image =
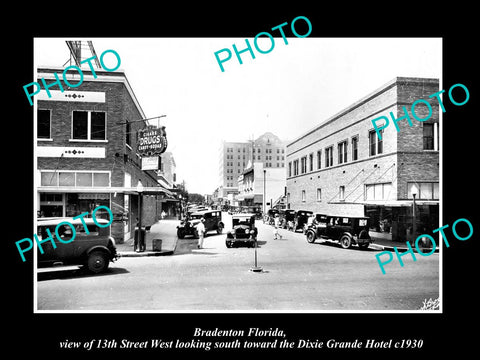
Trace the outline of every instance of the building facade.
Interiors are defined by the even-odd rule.
[[[235,198],[239,206],[256,206],[266,211],[272,207],[272,205],[285,195],[286,183],[286,178],[285,167],[265,167],[263,163],[254,161],[253,165],[247,167],[238,178],[238,188],[239,192]]]
[[[439,181],[439,108],[437,99],[428,96],[439,91],[439,79],[411,78],[398,77],[378,89],[294,140],[287,145],[287,207],[294,209],[305,209],[320,213],[336,215],[369,216],[372,221],[372,230],[385,233],[389,239],[402,241],[411,240],[413,224],[413,193],[416,193],[416,220],[418,232],[427,233],[438,226],[440,190]],[[381,140],[371,121],[384,115],[390,119],[390,125],[381,131]],[[429,120],[419,121],[412,116],[411,107],[417,99],[424,99],[430,102],[432,110],[429,118],[428,106],[415,106],[416,117]],[[399,131],[394,126],[392,116],[396,119],[404,118],[398,121]],[[407,113],[412,125],[408,125]]]
[[[238,184],[238,178],[248,166],[254,163],[262,163],[264,168],[285,168],[285,143],[272,133],[268,132],[252,141],[244,142],[223,142],[220,150],[219,167],[219,179],[220,183],[219,192],[219,198],[229,199],[234,201],[234,197],[239,193]]]
[[[85,212],[89,213],[99,205],[107,206],[113,212],[113,222],[111,226],[111,235],[120,243],[132,237],[140,215],[143,225],[149,226],[158,220],[161,212],[161,203],[157,199],[169,192],[159,185],[155,171],[143,171],[141,158],[137,152],[136,132],[146,127],[144,113],[123,71],[108,72],[97,69],[95,78],[90,70],[83,69],[83,83],[78,88],[72,89],[62,80],[63,93],[55,82],[55,73],[62,73],[62,68],[37,68],[37,81],[43,78],[50,87],[50,97],[43,89],[37,96],[35,105],[36,125],[36,172],[35,181],[37,193],[37,212],[39,216],[62,216],[73,217]],[[74,84],[79,81],[73,74],[66,74],[68,83]],[[143,201],[140,214],[138,204],[141,197]]]

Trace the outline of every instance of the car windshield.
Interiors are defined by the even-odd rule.
[[[193,214],[192,216],[191,214],[191,219],[200,219],[205,216],[202,214]]]

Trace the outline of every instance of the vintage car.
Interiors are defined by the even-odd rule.
[[[304,231],[304,227],[308,222],[309,217],[313,216],[313,212],[311,211],[301,210],[297,210],[295,214],[293,231],[295,232],[299,229],[303,231]]]
[[[92,218],[72,219],[74,218],[55,218],[38,218],[37,223],[37,237],[44,240],[49,237],[47,229],[52,233],[56,248],[51,241],[46,241],[41,244],[43,254],[38,248],[38,267],[57,265],[83,265],[89,271],[93,273],[99,273],[107,270],[110,261],[115,261],[118,257],[116,249],[115,240],[110,235],[110,227],[100,227],[96,225]],[[73,237],[72,228],[66,224],[60,224],[66,222],[72,224],[75,230],[75,238],[70,242],[64,243]],[[96,218],[98,224],[108,224],[107,220]],[[57,231],[60,237],[64,242],[59,241],[56,236],[55,231],[58,225]],[[88,231],[86,231],[82,221],[84,221]]]
[[[250,247],[254,247],[258,231],[255,225],[255,214],[236,214],[232,216],[232,230],[227,233],[227,237],[225,242],[227,249],[241,244]]]
[[[268,223],[269,225],[273,225],[275,220],[275,216],[280,213],[278,209],[269,209],[264,219],[264,222]]]
[[[309,243],[313,243],[317,238],[322,239],[328,239],[340,242],[341,246],[346,249],[355,244],[359,246],[362,249],[367,249],[369,244],[373,242],[369,234],[370,219],[366,217],[329,216],[331,215],[316,214],[312,225],[307,228],[306,233],[306,238]]]
[[[204,218],[205,234],[209,231],[216,230],[219,235],[223,232],[224,224],[222,221],[222,214],[220,210],[206,210],[192,213],[186,220],[182,220],[177,228],[177,235],[179,239],[183,239],[186,236],[190,235],[198,239],[198,234],[196,229],[196,225]]]
[[[294,226],[295,218],[296,211],[292,209],[285,209],[281,215],[280,216],[280,227],[285,229],[292,230],[293,230]]]

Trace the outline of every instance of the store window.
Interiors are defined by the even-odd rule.
[[[388,200],[390,197],[392,183],[379,183],[377,184],[369,184],[365,185],[365,200]]]
[[[97,172],[55,171],[41,171],[41,186],[60,186],[83,187],[110,187],[110,172]]]
[[[407,195],[408,199],[413,199],[412,190],[413,183],[417,188],[417,192],[416,199],[427,200],[439,200],[439,182],[418,182],[414,183],[410,182],[407,184],[408,193]]]

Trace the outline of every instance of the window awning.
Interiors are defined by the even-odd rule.
[[[403,207],[412,206],[413,200],[373,200],[369,201],[350,202],[346,201],[331,201],[327,204],[346,204],[367,205],[377,206],[398,207]],[[415,200],[416,205],[439,205],[439,200]]]

